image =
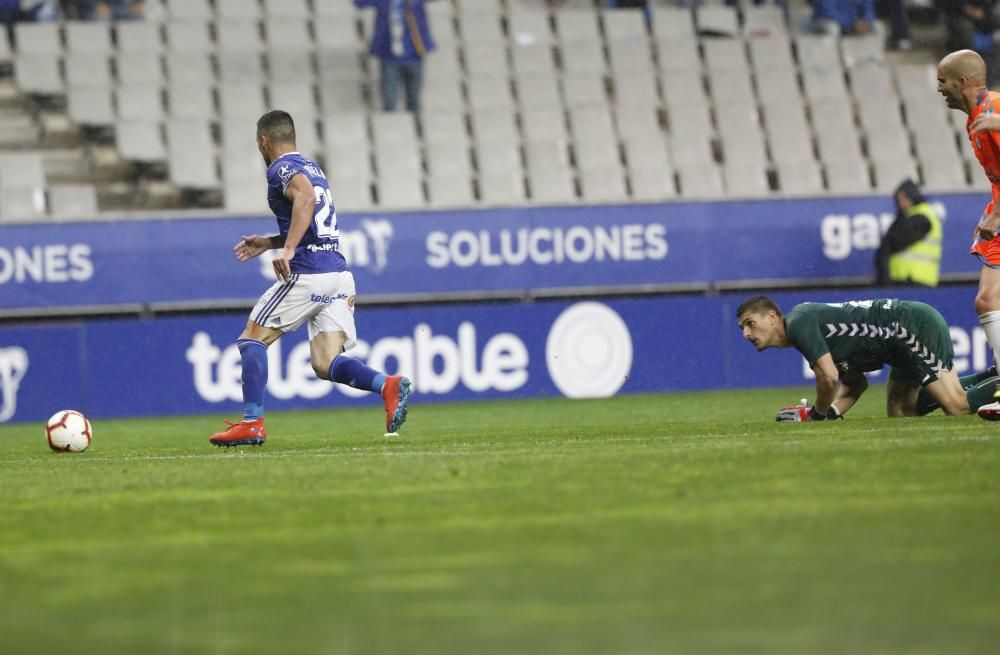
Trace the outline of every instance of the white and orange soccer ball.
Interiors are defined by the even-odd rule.
[[[90,422],[82,413],[72,410],[62,410],[53,415],[46,424],[46,434],[49,447],[53,450],[59,452],[83,452],[89,447],[92,437],[92,430]]]

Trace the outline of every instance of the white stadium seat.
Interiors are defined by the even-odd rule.
[[[260,201],[241,197],[238,190],[261,173],[250,134],[257,117],[269,108],[283,108],[294,116],[303,152],[318,157],[339,179],[350,207],[372,209],[634,201],[880,193],[897,185],[900,173],[912,174],[935,191],[965,191],[981,183],[979,167],[968,144],[962,113],[947,110],[937,93],[934,64],[890,64],[877,37],[844,38],[800,32],[797,16],[772,3],[652,3],[647,11],[615,10],[592,0],[566,0],[559,7],[536,0],[441,0],[426,3],[437,50],[427,58],[418,119],[405,111],[402,89],[394,112],[383,112],[379,61],[367,52],[376,13],[345,0],[149,0],[147,21],[64,21],[14,24],[9,37],[0,32],[0,62],[12,62],[15,89],[55,108],[28,118],[40,133],[51,127],[55,139],[106,138],[113,133],[119,156],[126,161],[169,165],[138,166],[126,185],[171,182],[177,189],[211,190],[228,211],[250,212]],[[191,123],[208,155],[196,164],[182,150],[195,139],[178,133],[180,122]],[[0,126],[0,140],[22,147],[22,142],[13,119]],[[389,179],[404,172],[413,179],[395,189]],[[68,169],[59,153],[51,171]],[[110,197],[102,177],[96,189]]]
[[[562,45],[573,42],[600,43],[601,39],[597,17],[597,13],[591,9],[583,9],[567,8],[554,12],[556,33]]]
[[[691,9],[658,5],[653,12],[653,32],[657,41],[671,41],[678,38],[689,39],[694,39],[696,34],[694,23],[694,16]]]
[[[54,54],[18,54],[15,60],[15,78],[17,88],[25,93],[43,95],[54,95],[63,93],[65,88],[59,64],[59,56]]]
[[[200,20],[176,20],[165,23],[167,49],[172,51],[181,52],[210,52],[213,48],[208,23]]]
[[[522,114],[522,125],[525,142],[541,141],[554,138],[568,140],[568,134],[562,110],[553,108],[526,109]]]
[[[146,21],[121,21],[115,24],[116,41],[118,50],[123,53],[148,52],[160,52],[164,48],[160,32],[161,24],[155,21],[148,20]]]
[[[85,219],[98,217],[98,203],[96,190],[94,184],[53,184],[48,186],[48,199],[49,213],[53,218],[62,219]]]
[[[538,45],[549,46],[553,41],[552,33],[549,25],[549,16],[547,10],[543,7],[538,7],[520,4],[511,4],[508,14],[507,21],[509,36],[513,47]]]
[[[723,174],[726,197],[737,198],[754,198],[767,196],[770,192],[768,184],[766,170],[762,164],[749,164],[745,162],[734,163],[727,161],[723,166]]]
[[[306,20],[299,18],[280,17],[282,18],[269,18],[264,25],[267,37],[267,42],[271,49],[293,50],[297,51],[301,50],[306,51],[311,50],[313,46]]]
[[[216,114],[215,102],[213,98],[212,87],[202,83],[179,82],[170,84],[167,88],[167,101],[170,117],[175,118],[201,118]]]
[[[472,182],[469,172],[462,174],[453,173],[442,178],[432,173],[428,178],[429,206],[437,208],[467,207],[475,203],[472,191]]]
[[[134,85],[121,85],[115,90],[117,114],[119,118],[129,120],[138,120],[144,118],[152,120],[162,120],[165,116],[162,97],[162,90],[159,85],[151,84],[136,84]]]
[[[790,163],[777,162],[777,174],[780,190],[784,193],[790,195],[813,195],[822,194],[824,190],[822,179],[819,167],[815,160],[807,160]]]
[[[219,187],[219,179],[216,167],[215,149],[211,136],[208,121],[195,121],[188,119],[172,119],[166,122],[167,152],[171,181],[180,188],[201,189],[213,189]]]
[[[120,121],[116,126],[116,135],[117,149],[124,159],[132,161],[147,162],[163,161],[167,157],[166,150],[159,121],[149,120],[136,120],[134,121]]]
[[[185,82],[197,82],[208,84],[214,81],[215,75],[210,59],[207,53],[179,51],[177,52],[170,52],[164,55],[164,62],[166,66],[166,74],[169,81],[174,83]]]
[[[563,104],[560,97],[559,84],[554,74],[527,75],[516,78],[515,83],[518,102],[522,110],[537,109],[553,109],[562,110]]]
[[[148,51],[121,52],[114,58],[114,66],[117,73],[117,79],[120,84],[140,84],[144,83],[161,84],[165,81],[161,56],[156,52]]]
[[[66,49],[69,54],[85,53],[92,54],[110,55],[113,50],[112,46],[110,24],[105,22],[87,21],[70,21],[65,24]]]
[[[14,27],[15,44],[19,55],[38,54],[45,54],[56,55],[61,53],[62,49],[58,23],[50,22],[17,22]]]
[[[182,18],[194,18],[209,19],[212,15],[211,9],[207,0],[167,0],[168,13],[171,17]]]
[[[680,183],[680,195],[685,198],[692,199],[705,199],[722,196],[724,192],[722,177],[718,166],[713,162],[699,162],[686,165],[679,165],[677,171]]]
[[[513,170],[501,171],[494,175],[480,175],[478,180],[479,194],[481,202],[487,205],[510,205],[523,203],[526,198],[524,181],[522,177],[520,168]]]
[[[629,200],[621,169],[617,168],[602,169],[598,168],[583,169],[580,174],[580,182],[583,201],[592,203],[613,202],[621,203]]]
[[[110,89],[113,85],[108,56],[102,54],[79,54],[68,57],[64,61],[66,80],[68,86],[90,86]]]
[[[735,7],[716,5],[707,5],[696,8],[695,13],[696,22],[700,32],[724,36],[737,36],[739,32],[738,14]]]
[[[268,20],[272,20],[276,18],[290,18],[307,19],[311,18],[312,14],[307,0],[264,0],[264,14]],[[317,14],[322,10],[322,6],[327,4],[336,5],[336,3],[328,3],[320,1],[316,3],[317,5]]]
[[[214,0],[216,13],[219,18],[232,19],[238,19],[242,18],[259,20],[260,16],[260,7],[257,0]]]

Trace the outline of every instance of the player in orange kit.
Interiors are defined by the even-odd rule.
[[[988,90],[986,86],[986,66],[981,56],[972,50],[960,50],[949,54],[940,61],[937,72],[938,90],[945,98],[949,108],[961,110],[968,114],[966,126],[972,147],[992,186],[992,196],[974,231],[971,251],[982,263],[979,287],[975,301],[975,308],[994,355],[994,363],[1000,362],[1000,238],[996,238],[1000,231],[1000,133],[982,129],[983,122],[1000,112],[1000,94]],[[979,408],[978,415],[986,420],[1000,420],[1000,402],[994,402]]]

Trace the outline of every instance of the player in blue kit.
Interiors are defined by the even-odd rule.
[[[355,281],[340,250],[336,212],[327,180],[319,165],[296,151],[294,122],[288,112],[272,109],[257,121],[257,145],[267,165],[268,203],[277,219],[279,234],[267,236],[245,236],[234,248],[237,260],[243,263],[269,250],[279,249],[272,262],[278,280],[257,302],[237,343],[242,359],[243,420],[210,437],[210,442],[218,446],[260,445],[266,438],[263,416],[263,400],[267,379],[267,348],[283,335],[307,322],[312,366],[317,377],[380,394],[385,403],[387,433],[395,433],[406,419],[408,398],[412,385],[408,378],[376,372],[359,360],[342,354],[357,343],[354,319]]]

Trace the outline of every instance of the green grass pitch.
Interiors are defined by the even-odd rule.
[[[260,448],[219,450],[206,443],[221,417],[96,421],[92,449],[81,455],[49,453],[39,424],[0,427],[0,653],[201,654],[615,654],[940,654],[997,652],[1000,641],[1000,426],[971,418],[883,419],[883,390],[875,387],[845,422],[807,425],[775,424],[774,411],[811,393],[808,389],[621,397],[602,401],[547,400],[422,406],[416,395],[410,420],[397,440],[382,437],[380,408],[270,414],[268,443]]]

